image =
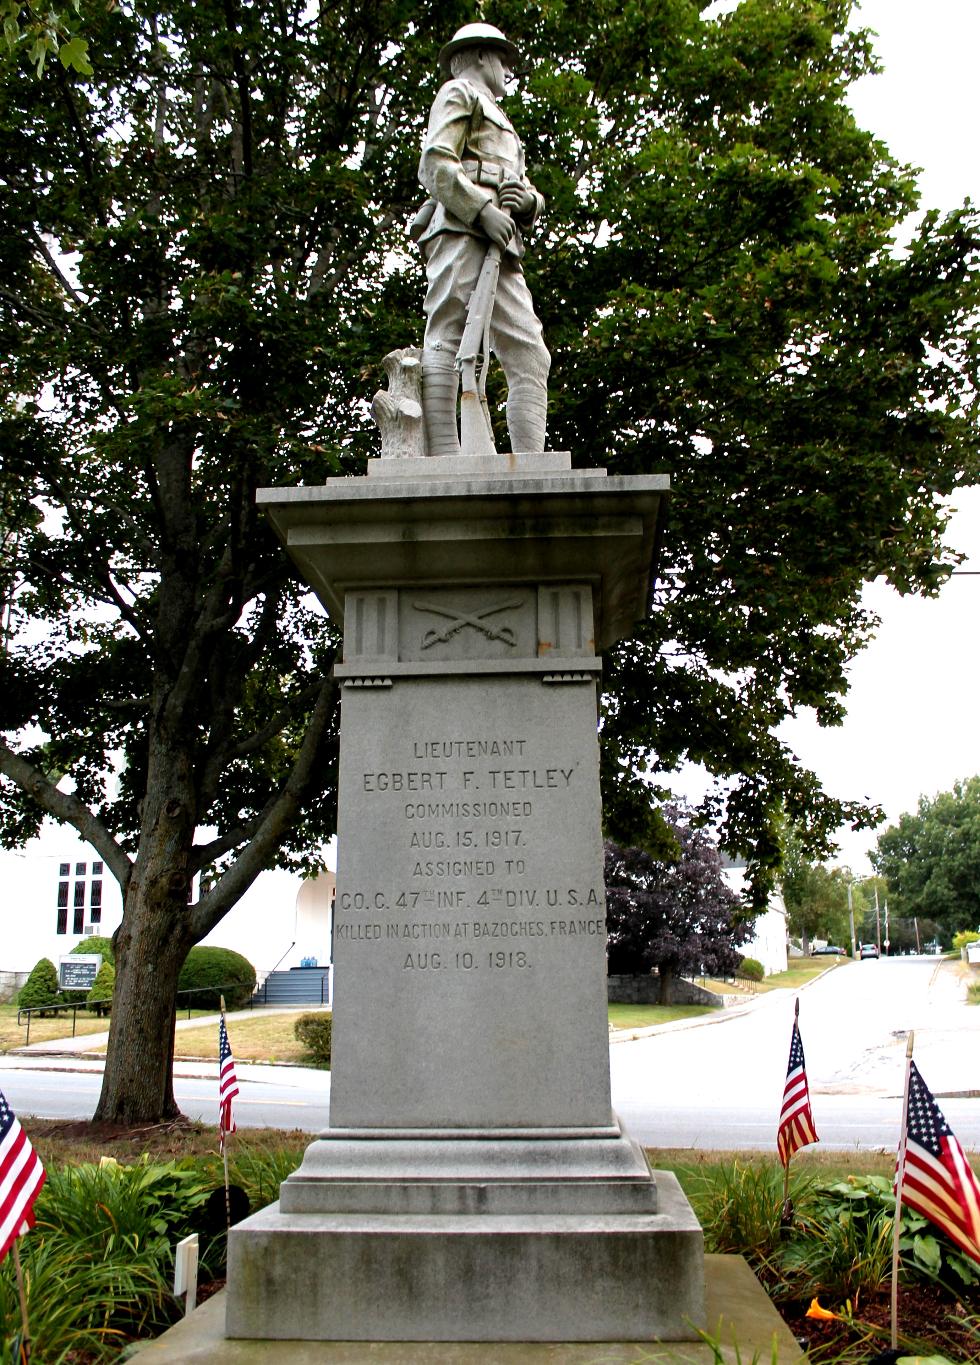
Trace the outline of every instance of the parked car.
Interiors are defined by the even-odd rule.
[[[826,945],[826,946],[814,948],[810,951],[812,956],[825,955],[844,956],[844,949],[835,945]]]
[[[877,945],[873,943],[862,943],[860,949],[860,959],[873,958],[877,959],[880,955]]]

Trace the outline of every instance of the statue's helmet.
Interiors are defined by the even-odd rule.
[[[439,60],[440,65],[447,74],[451,73],[450,62],[453,54],[468,48],[486,48],[498,50],[512,68],[520,58],[517,47],[507,39],[503,33],[493,25],[481,22],[465,24],[440,51]]]

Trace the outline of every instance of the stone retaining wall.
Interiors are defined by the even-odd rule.
[[[650,974],[646,975],[611,975],[607,976],[608,999],[611,1004],[660,1004],[661,984],[659,976]],[[698,986],[692,982],[684,979],[674,978],[670,988],[670,1004],[683,1004],[702,1005],[711,1008],[722,1008],[724,1004],[723,998]]]

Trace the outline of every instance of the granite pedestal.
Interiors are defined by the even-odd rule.
[[[704,1323],[703,1243],[697,1221],[672,1177],[654,1175],[611,1111],[606,1012],[605,929],[597,741],[599,654],[645,616],[666,478],[608,478],[603,471],[572,471],[567,454],[375,461],[365,479],[337,479],[317,489],[265,490],[258,496],[290,554],[344,633],[343,661],[334,670],[343,687],[330,1124],[283,1186],[279,1203],[233,1230],[229,1245],[228,1336],[325,1340],[690,1340]]]

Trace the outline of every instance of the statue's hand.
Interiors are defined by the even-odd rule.
[[[488,202],[481,211],[477,221],[493,243],[503,249],[507,247],[513,237],[515,230],[515,226],[509,214],[496,206],[493,202]]]
[[[499,192],[499,203],[502,208],[517,216],[526,216],[534,212],[536,202],[534,197],[518,180],[503,183]]]

